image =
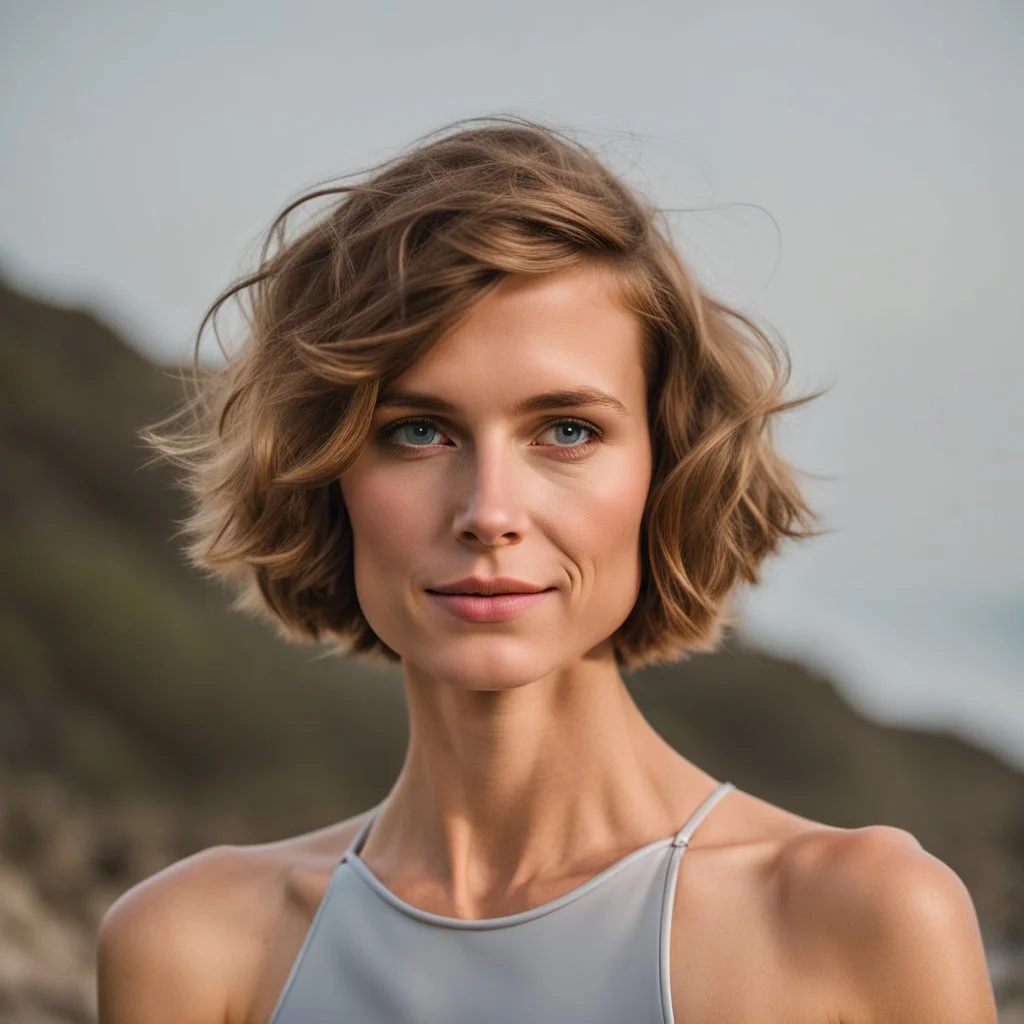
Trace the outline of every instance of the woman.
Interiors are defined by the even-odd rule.
[[[404,769],[379,807],[310,834],[254,847],[218,847],[186,859],[133,889],[110,909],[100,930],[99,993],[102,1024],[289,1024],[518,1021],[989,1024],[997,1019],[973,904],[958,877],[898,828],[834,829],[768,804],[703,771],[665,743],[632,702],[621,672],[714,648],[730,620],[729,597],[787,537],[810,537],[813,515],[770,441],[772,417],[810,398],[785,402],[780,358],[753,323],[703,292],[668,240],[653,209],[574,141],[532,122],[511,118],[473,121],[424,141],[356,184],[312,193],[340,197],[290,242],[278,217],[257,273],[224,292],[207,316],[237,292],[252,296],[248,342],[220,375],[206,381],[182,427],[145,434],[162,453],[185,466],[196,504],[190,527],[192,560],[240,582],[239,606],[269,616],[287,637],[330,641],[343,653],[402,663],[411,733]]]

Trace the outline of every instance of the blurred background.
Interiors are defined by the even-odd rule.
[[[134,431],[167,413],[183,394],[174,369],[191,358],[193,333],[216,292],[252,264],[260,237],[280,208],[314,184],[392,157],[422,134],[460,117],[514,112],[569,130],[669,213],[674,239],[705,285],[781,336],[793,359],[792,394],[827,385],[831,391],[780,424],[778,437],[831,534],[785,549],[742,601],[743,623],[721,651],[628,679],[651,722],[691,761],[759,796],[833,825],[893,824],[908,829],[964,878],[978,907],[1004,1022],[1024,1020],[1024,436],[1021,237],[1024,233],[1024,8],[1010,0],[837,4],[533,3],[344,4],[181,0],[175,5],[0,1],[0,868],[0,1021],[94,1021],[94,926],[110,902],[136,880],[211,843],[261,841],[330,823],[382,799],[400,766],[407,726],[396,673],[328,660],[227,609],[229,594],[186,568],[172,533],[186,506],[169,469],[148,467]]]

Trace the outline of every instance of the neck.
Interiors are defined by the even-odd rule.
[[[469,905],[537,878],[551,877],[591,858],[611,860],[650,841],[671,835],[713,786],[715,780],[677,754],[644,719],[629,693],[613,660],[587,660],[518,688],[495,691],[470,690],[447,685],[407,664],[405,677],[411,735],[403,769],[373,824],[363,851],[386,878],[424,877],[452,894],[452,902]]]

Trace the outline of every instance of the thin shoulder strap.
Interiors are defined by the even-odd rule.
[[[354,854],[358,854],[375,819],[379,810],[379,805],[373,808],[369,816],[347,847],[340,861],[345,862]]]
[[[660,930],[660,960],[662,1011],[665,1024],[674,1024],[670,979],[670,946],[671,928],[679,866],[688,845],[697,828],[714,806],[735,786],[727,781],[722,783],[702,802],[685,823],[672,841],[668,866],[666,871],[662,902]]]
[[[681,828],[673,840],[672,845],[678,847],[686,847],[700,824],[722,797],[735,787],[733,783],[727,781],[720,784],[700,805]]]

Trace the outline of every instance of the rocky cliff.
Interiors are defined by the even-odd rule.
[[[400,765],[407,729],[397,675],[339,661],[314,661],[316,650],[287,645],[261,624],[227,611],[227,594],[185,566],[172,533],[186,506],[167,467],[150,467],[135,430],[167,413],[182,393],[176,373],[148,363],[91,314],[59,309],[0,286],[0,759],[0,1021],[93,1021],[93,936],[98,918],[120,891],[173,860],[212,843],[258,841],[325,824],[360,810],[384,796]],[[1024,948],[1024,776],[956,737],[881,726],[858,716],[829,683],[796,664],[771,659],[732,640],[722,651],[675,666],[637,673],[627,680],[645,714],[675,747],[710,772],[798,813],[844,827],[883,822],[907,829],[962,876],[978,907],[1007,1021],[1024,1019],[1024,980],[1015,950]]]

